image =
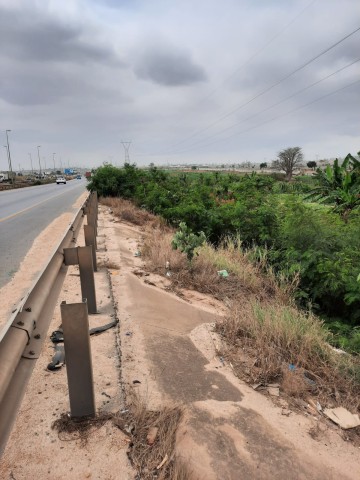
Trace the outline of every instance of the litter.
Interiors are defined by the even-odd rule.
[[[156,467],[158,471],[165,463],[166,463],[168,459],[168,455],[166,454],[161,463]]]
[[[221,271],[217,271],[218,275],[224,278],[227,278],[229,276],[229,272],[228,274],[227,270],[219,270]]]
[[[316,386],[316,381],[311,378],[310,377],[311,374],[307,373],[309,372],[304,372],[304,378],[307,383],[312,386]]]
[[[323,413],[327,417],[342,428],[345,429],[356,428],[354,427],[360,426],[360,419],[358,414],[353,414],[343,407],[336,407],[338,408],[327,409],[329,408],[324,409]]]
[[[280,395],[279,387],[273,386],[267,386],[267,388],[266,388],[268,392],[271,396],[275,396],[279,397]]]
[[[127,433],[132,434],[132,433],[135,429],[135,426],[133,425],[126,425],[124,429]]]
[[[296,366],[292,364],[289,364],[288,367],[289,371],[295,371],[296,370]]]
[[[141,256],[141,252],[140,251],[136,251],[134,254],[134,257],[140,257]]]
[[[133,380],[133,382],[131,383],[136,384],[141,384],[141,381],[137,380]]]
[[[171,277],[171,275],[172,275],[170,271],[167,271],[166,274],[167,277]]]
[[[65,353],[64,346],[62,345],[57,345],[59,344],[55,345],[55,352],[53,356],[52,361],[48,364],[47,368],[48,370],[53,371],[59,369],[64,365],[65,361]]]

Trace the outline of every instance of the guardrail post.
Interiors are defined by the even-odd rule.
[[[81,303],[67,304],[63,301],[60,306],[63,332],[64,336],[64,343],[69,393],[71,417],[95,416],[96,413],[95,406],[91,352],[88,316],[86,300]]]
[[[95,235],[97,235],[97,216],[95,211],[91,210],[89,212],[89,210],[86,212],[87,216],[87,224],[93,226],[95,230]]]
[[[97,260],[96,256],[97,244],[96,239],[95,228],[91,225],[84,225],[84,229],[85,243],[86,246],[92,246],[93,262],[94,271],[97,271]]]
[[[88,313],[94,314],[97,313],[96,297],[94,273],[93,262],[93,246],[86,246],[84,247],[77,247],[64,249],[64,257],[65,265],[79,265],[82,297],[87,299]]]

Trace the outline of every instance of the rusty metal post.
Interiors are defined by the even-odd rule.
[[[64,343],[70,403],[71,417],[95,416],[96,412],[93,382],[93,378],[89,329],[88,314],[86,300],[81,303],[67,304],[63,301],[60,306],[61,310],[62,325],[64,336]]]
[[[87,224],[93,226],[95,230],[95,235],[97,235],[97,221],[96,214],[93,210],[92,212],[87,212]]]
[[[88,313],[94,314],[97,313],[95,282],[94,274],[92,246],[87,246],[83,247],[80,247],[64,249],[64,260],[66,265],[72,265],[79,264],[82,298],[87,299]]]
[[[97,262],[96,253],[97,245],[95,232],[95,228],[91,225],[84,225],[84,229],[85,243],[86,246],[92,246],[93,262],[94,271],[97,271]]]

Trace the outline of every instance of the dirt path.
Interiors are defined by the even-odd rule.
[[[113,293],[120,322],[120,330],[113,329],[91,339],[94,373],[96,405],[101,412],[116,411],[124,407],[123,390],[136,389],[150,408],[179,403],[186,406],[186,420],[178,433],[177,452],[192,469],[194,480],[271,479],[359,479],[360,450],[342,440],[335,427],[327,426],[317,429],[318,419],[287,412],[284,400],[276,407],[272,400],[239,381],[216,353],[216,347],[220,341],[212,331],[212,324],[224,307],[213,300],[195,292],[185,292],[186,301],[167,291],[168,279],[147,273],[142,258],[133,255],[141,246],[141,228],[114,221],[107,208],[102,207],[99,226],[98,259],[110,265],[109,275],[101,268],[96,274],[96,281],[99,315],[89,316],[90,326],[108,323],[115,313],[111,299]],[[53,420],[69,410],[65,368],[55,372],[45,371],[51,357],[52,347],[48,340],[37,364],[14,429],[0,466],[0,478],[12,480],[79,479],[123,480],[136,478],[126,456],[127,438],[108,422],[91,433],[85,446],[79,439],[59,437],[51,427]],[[79,302],[80,288],[77,268],[71,267],[59,302]],[[56,329],[60,322],[58,308],[55,313],[51,329]],[[310,428],[317,432],[314,440],[309,434]]]

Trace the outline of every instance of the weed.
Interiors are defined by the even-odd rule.
[[[134,394],[132,392],[129,397],[128,410],[123,414],[118,414],[114,419],[114,423],[131,438],[130,451],[128,452],[129,458],[143,480],[151,480],[156,477],[159,480],[188,480],[191,478],[189,468],[175,455],[176,433],[183,416],[183,409],[178,406],[163,407],[162,409],[154,411],[148,410],[144,401]],[[150,445],[147,439],[150,430],[155,428],[157,432],[154,440]]]

